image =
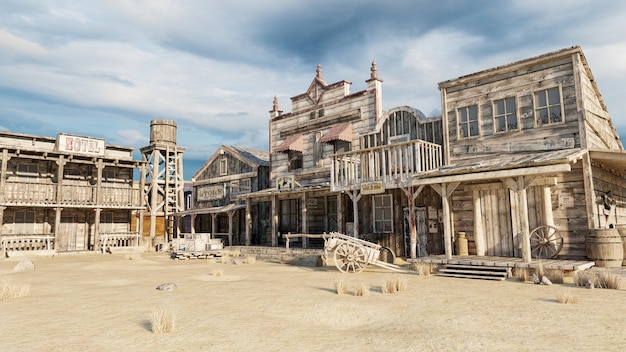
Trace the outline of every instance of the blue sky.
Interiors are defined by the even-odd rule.
[[[201,164],[223,143],[268,150],[268,121],[274,95],[283,111],[291,112],[290,97],[305,92],[314,76],[317,63],[322,65],[325,82],[353,81],[352,92],[364,89],[372,61],[377,61],[379,77],[383,79],[383,109],[409,104],[430,116],[440,114],[440,98],[437,83],[474,72],[575,45],[581,45],[609,111],[623,140],[626,135],[626,2],[621,0],[591,1],[534,0],[514,1],[316,0],[251,0],[205,1],[143,0],[71,1],[3,0],[0,4],[0,130],[55,137],[60,132],[103,138],[110,144],[135,147],[139,158],[139,148],[148,145],[150,120],[158,119],[176,120],[178,145],[186,147],[184,177],[189,180]]]

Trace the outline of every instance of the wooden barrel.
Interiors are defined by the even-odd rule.
[[[624,250],[620,234],[616,228],[610,228],[608,229],[589,229],[586,236],[586,254],[588,258],[595,261],[595,265],[601,267],[621,267],[624,257]]]
[[[626,266],[626,225],[617,225],[617,229],[621,237],[623,246],[624,258],[622,264],[624,266]]]

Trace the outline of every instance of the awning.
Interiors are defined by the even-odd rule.
[[[289,151],[289,150],[293,151],[304,152],[303,134],[295,134],[297,135],[292,135],[287,138],[283,143],[274,149],[276,153]]]
[[[222,213],[226,212],[245,208],[247,206],[244,204],[227,204],[229,205],[206,208],[189,209],[181,212],[175,213],[176,216],[197,215],[201,214]]]
[[[325,143],[331,142],[333,141],[340,140],[348,142],[352,141],[352,122],[347,122],[345,123],[339,124],[332,127],[320,140],[320,142]]]

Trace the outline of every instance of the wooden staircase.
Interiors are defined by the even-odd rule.
[[[438,268],[437,275],[442,276],[477,279],[500,280],[505,280],[511,276],[511,269],[507,267],[473,265],[451,264],[443,264]]]

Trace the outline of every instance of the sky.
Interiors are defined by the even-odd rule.
[[[326,83],[350,80],[352,93],[365,89],[372,61],[376,61],[379,76],[383,81],[383,110],[408,105],[430,116],[441,115],[439,82],[580,44],[618,132],[626,141],[626,1],[620,0],[525,0],[521,1],[445,0],[291,0],[106,0],[0,0],[0,130],[52,137],[62,132],[106,139],[107,144],[135,147],[135,159],[141,159],[139,148],[149,145],[150,122],[157,119],[174,120],[177,125],[177,145],[184,147],[184,180],[188,180],[221,144],[268,150],[269,115],[275,95],[283,112],[291,112],[291,97],[304,93],[313,79],[320,63]]]

